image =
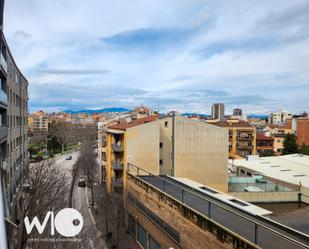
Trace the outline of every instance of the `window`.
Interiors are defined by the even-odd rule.
[[[129,214],[128,217],[128,229],[130,234],[135,235],[135,220],[133,216]]]
[[[138,241],[144,249],[148,248],[147,247],[147,233],[145,229],[138,223],[137,228],[137,239]]]
[[[151,236],[149,234],[149,249],[161,249],[161,247],[157,241]]]
[[[165,126],[167,129],[168,125],[168,121],[165,121]]]
[[[245,171],[244,170],[240,170],[241,174],[245,174]]]
[[[163,143],[161,141],[160,145],[160,148],[163,148]]]
[[[159,162],[160,164],[161,166],[163,164],[163,160],[161,158]]]
[[[253,175],[249,172],[247,172],[247,176],[251,176],[250,177]]]

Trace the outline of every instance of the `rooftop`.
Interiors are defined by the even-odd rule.
[[[257,132],[257,136],[256,139],[259,140],[267,140],[271,141],[275,139],[272,137],[267,136],[262,132]]]
[[[301,185],[305,187],[309,187],[309,156],[304,155],[300,154],[293,154],[289,155],[268,157],[262,157],[255,160],[238,159],[233,162],[235,166],[242,166],[248,169],[250,169],[261,174],[278,180],[296,185]],[[230,164],[232,164],[232,160],[229,160]]]
[[[248,122],[241,120],[225,120],[227,121],[222,121],[211,123],[211,124],[221,127],[231,127],[235,128],[233,127],[244,128],[253,128],[253,126]]]
[[[157,115],[152,115],[154,116],[143,117],[145,118],[136,119],[130,122],[124,122],[109,126],[107,127],[110,129],[123,130],[127,130],[129,128],[133,127],[147,123],[157,120],[160,117]]]

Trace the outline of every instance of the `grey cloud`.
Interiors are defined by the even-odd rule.
[[[19,30],[14,33],[14,37],[18,39],[29,39],[33,36],[32,35],[22,30]]]
[[[79,69],[40,69],[42,70],[37,70],[38,73],[45,74],[65,75],[92,75],[101,74],[105,74],[111,72],[108,70],[97,70]]]

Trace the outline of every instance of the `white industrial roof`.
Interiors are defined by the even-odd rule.
[[[297,185],[301,185],[305,187],[309,187],[309,156],[304,155],[300,154],[292,154],[290,155],[279,156],[269,157],[263,157],[255,159],[256,160],[237,159],[232,162],[232,160],[229,160],[230,166],[232,163],[236,166],[242,166],[248,169],[258,172],[263,175],[289,183]]]
[[[204,185],[187,178],[177,177],[170,177],[174,180],[186,185],[210,196],[227,204],[236,208],[247,212],[256,215],[268,215],[272,213],[271,211],[265,209],[245,201],[237,198],[228,194],[222,192],[216,189]],[[205,189],[202,188],[205,187]],[[237,202],[234,201],[236,200]]]

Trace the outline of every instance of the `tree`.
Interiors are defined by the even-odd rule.
[[[284,138],[283,145],[283,153],[284,155],[289,154],[297,153],[298,151],[297,139],[295,135],[293,134],[286,134]]]
[[[309,145],[307,145],[303,143],[301,147],[300,148],[300,152],[299,150],[300,153],[305,155],[309,155]]]
[[[65,172],[61,171],[55,164],[54,160],[46,160],[39,163],[31,164],[28,171],[26,171],[23,180],[24,184],[23,185],[22,210],[22,218],[20,222],[20,248],[30,248],[37,249],[41,248],[45,249],[54,248],[54,242],[38,241],[32,241],[28,239],[35,238],[39,236],[38,232],[34,229],[29,236],[27,235],[25,230],[23,220],[27,215],[31,221],[36,215],[41,220],[43,219],[48,211],[57,211],[65,207],[66,203],[62,200],[67,194],[68,184],[67,184]],[[44,238],[50,238],[50,232],[48,228],[43,234]]]

